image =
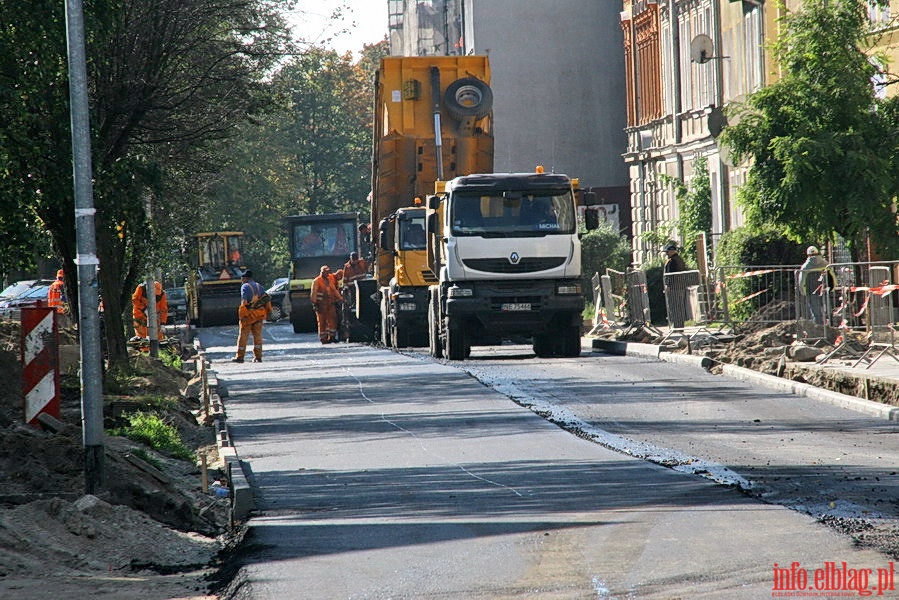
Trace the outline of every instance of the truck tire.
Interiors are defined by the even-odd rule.
[[[580,327],[576,325],[572,325],[567,328],[563,335],[563,345],[561,353],[562,357],[570,358],[579,357],[581,350],[581,344]]]
[[[411,346],[410,345],[410,334],[409,336],[408,326],[404,327],[400,327],[395,321],[392,328],[391,336],[393,345],[397,349]]]
[[[469,118],[480,119],[488,115],[492,109],[493,100],[492,91],[488,84],[474,77],[464,77],[455,81],[448,86],[444,94],[444,104],[449,114],[455,119],[460,121]]]
[[[446,357],[450,360],[464,360],[468,355],[468,343],[466,330],[463,324],[447,318],[446,321]]]
[[[391,339],[388,315],[387,294],[382,294],[380,305],[380,336],[382,345],[388,349],[391,345]]]
[[[443,354],[443,350],[440,338],[439,315],[437,295],[432,293],[430,297],[428,312],[429,336],[429,351],[430,355],[436,358],[442,358]]]
[[[536,334],[533,339],[533,351],[538,358],[547,358],[553,356],[553,340],[549,334]]]

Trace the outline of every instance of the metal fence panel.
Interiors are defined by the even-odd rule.
[[[637,324],[647,324],[651,323],[651,318],[648,293],[647,288],[647,280],[645,271],[639,270],[629,270],[625,275],[627,286],[627,302],[630,313],[630,321],[632,325]]]
[[[623,324],[629,320],[630,314],[627,298],[627,284],[626,273],[607,268],[606,275],[602,276],[603,296],[605,302],[607,317],[612,323]]]
[[[668,321],[670,329],[682,330],[687,320],[701,320],[701,316],[699,304],[699,287],[701,283],[701,278],[698,270],[669,273],[663,273],[663,280]]]
[[[723,295],[723,307],[730,325],[751,323],[770,324],[796,319],[795,292],[796,287],[795,278],[799,265],[767,265],[763,266],[717,266],[718,293]]]

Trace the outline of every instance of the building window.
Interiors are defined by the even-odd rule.
[[[761,11],[761,7],[743,3],[743,18],[744,54],[746,85],[747,92],[755,92],[763,86],[763,78],[764,56],[763,52],[764,40],[763,24]]]
[[[872,29],[880,29],[889,26],[891,18],[890,8],[889,5],[880,6],[875,0],[868,0],[868,18],[871,25]]]

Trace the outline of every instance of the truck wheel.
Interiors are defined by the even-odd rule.
[[[443,354],[442,346],[439,335],[440,331],[436,295],[432,294],[430,299],[428,311],[429,339],[429,351],[431,355],[436,358],[442,358]]]
[[[395,322],[391,334],[393,344],[395,348],[402,348],[410,346],[408,327],[401,328]]]
[[[453,82],[447,87],[444,96],[444,103],[450,115],[455,119],[460,121],[467,118],[481,119],[489,114],[492,109],[493,98],[491,89],[488,84],[474,77],[464,77]]]
[[[580,356],[581,348],[580,326],[570,326],[565,332],[563,339],[563,346],[561,354],[563,357],[572,358]]]
[[[446,329],[446,355],[449,360],[464,360],[468,355],[468,347],[466,331],[464,325],[456,322],[447,318]]]
[[[533,341],[533,351],[538,358],[547,358],[553,356],[553,341],[549,334],[539,334],[534,336]]]
[[[389,348],[391,345],[391,332],[388,321],[388,312],[386,295],[383,295],[380,303],[380,310],[381,316],[380,320],[381,334],[381,343],[385,348]]]

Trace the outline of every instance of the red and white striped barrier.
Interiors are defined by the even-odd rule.
[[[750,271],[732,274],[725,276],[729,279],[750,277],[774,272],[774,269],[766,269],[760,270]]]
[[[22,307],[21,312],[21,344],[22,382],[25,401],[25,422],[31,425],[40,426],[38,416],[43,412],[59,419],[60,413],[59,382],[59,338],[55,309],[46,307]]]

